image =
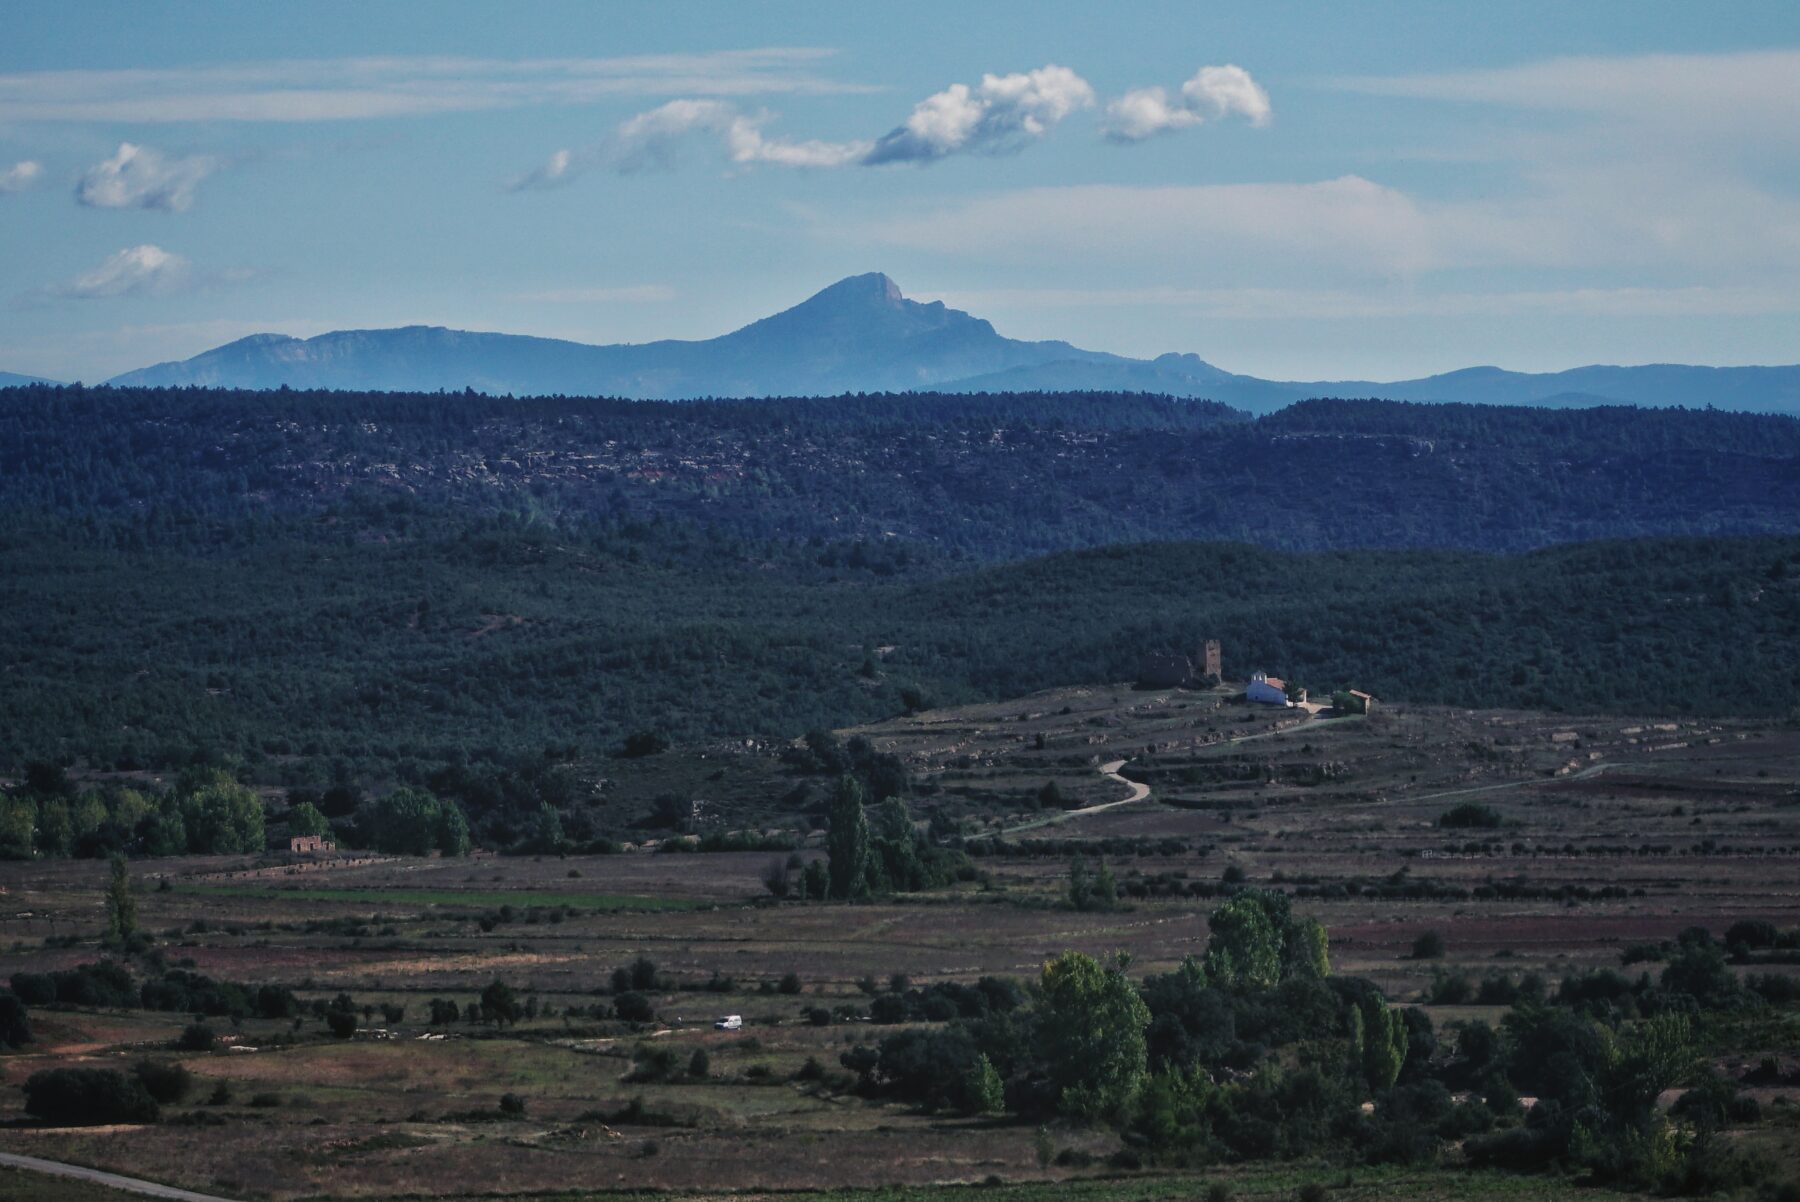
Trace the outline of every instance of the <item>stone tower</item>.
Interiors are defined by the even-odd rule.
[[[1220,642],[1216,639],[1207,639],[1204,645],[1202,675],[1222,679],[1222,666]]]

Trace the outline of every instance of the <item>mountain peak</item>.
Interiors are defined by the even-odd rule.
[[[883,306],[892,306],[904,301],[904,296],[892,279],[879,271],[846,277],[820,291],[801,304],[807,306],[822,303],[835,306],[857,304]]]

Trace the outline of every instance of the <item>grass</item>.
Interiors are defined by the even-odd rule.
[[[1439,1169],[1360,1169],[1348,1171],[1312,1163],[1220,1169],[1208,1174],[1181,1174],[993,1184],[944,1185],[782,1192],[783,1202],[956,1202],[977,1196],[985,1202],[1188,1202],[1204,1196],[1209,1185],[1225,1183],[1234,1202],[1289,1202],[1306,1183],[1324,1183],[1333,1202],[1558,1202],[1576,1199],[1622,1201],[1636,1196],[1597,1191],[1564,1178]],[[532,1202],[679,1202],[683,1199],[717,1198],[718,1194],[641,1191],[588,1191],[532,1195]],[[455,1195],[456,1202],[497,1202],[506,1195]]]
[[[121,1191],[88,1182],[20,1169],[0,1167],[0,1198],[34,1202],[131,1202],[144,1196]]]
[[[520,907],[567,907],[599,912],[692,910],[714,907],[720,903],[705,900],[609,894],[499,890],[347,888],[278,888],[213,885],[177,885],[176,893],[261,900],[396,904],[477,908]]]

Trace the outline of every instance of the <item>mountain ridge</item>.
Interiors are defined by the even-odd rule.
[[[1560,407],[1618,404],[1723,408],[1800,415],[1800,366],[1709,367],[1679,364],[1589,365],[1551,373],[1523,373],[1486,364],[1408,380],[1274,381],[1224,370],[1190,352],[1135,359],[1055,340],[1029,341],[1001,336],[987,320],[937,302],[912,301],[882,272],[845,277],[792,307],[710,339],[606,344],[419,325],[333,331],[305,339],[276,334],[250,335],[192,357],[127,372],[106,382],[118,386],[203,386],[248,389],[288,387],[392,391],[464,390],[517,395],[589,395],[658,400],[916,391],[981,392],[1130,391],[1215,400],[1261,414],[1319,395]]]

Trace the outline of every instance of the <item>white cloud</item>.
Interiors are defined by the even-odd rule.
[[[708,53],[510,60],[432,56],[401,56],[272,61],[194,68],[46,71],[0,75],[0,122],[65,121],[179,122],[200,121],[299,122],[387,118],[545,105],[585,104],[610,97],[668,95],[741,96],[786,93],[827,94],[874,90],[821,77],[815,69],[836,51],[821,48],[771,47]]]
[[[567,184],[589,169],[602,168],[624,173],[674,164],[682,144],[698,136],[712,140],[730,163],[742,166],[765,164],[788,167],[830,168],[930,161],[961,152],[1005,153],[1044,136],[1074,110],[1093,105],[1093,89],[1071,70],[1051,64],[1031,72],[985,77],[976,89],[959,83],[920,102],[904,124],[877,140],[801,140],[768,135],[763,130],[775,117],[769,112],[746,113],[726,100],[695,98],[676,99],[623,121],[605,141],[584,150],[558,149],[543,164],[515,178],[508,186],[513,191],[550,188]]]
[[[1101,130],[1110,140],[1128,143],[1199,124],[1209,118],[1218,119],[1235,114],[1258,126],[1268,124],[1272,111],[1268,95],[1246,70],[1234,65],[1204,66],[1182,86],[1177,100],[1161,87],[1149,87],[1130,91],[1108,104]]]
[[[904,123],[878,140],[862,161],[871,165],[895,162],[927,162],[957,153],[1007,153],[1043,136],[1072,112],[1094,105],[1094,89],[1080,76],[1068,68],[1050,64],[1029,72],[984,76],[976,88],[957,83],[919,103]]]
[[[96,299],[176,291],[190,282],[191,263],[186,259],[152,244],[144,244],[116,252],[100,265],[51,292],[56,296],[75,299]]]
[[[22,192],[33,185],[42,174],[41,164],[32,160],[23,160],[0,172],[0,195]]]
[[[115,155],[91,167],[82,177],[75,192],[80,204],[102,208],[133,208],[179,212],[191,207],[199,182],[218,169],[219,160],[201,155],[170,158],[151,148],[122,142]]]

